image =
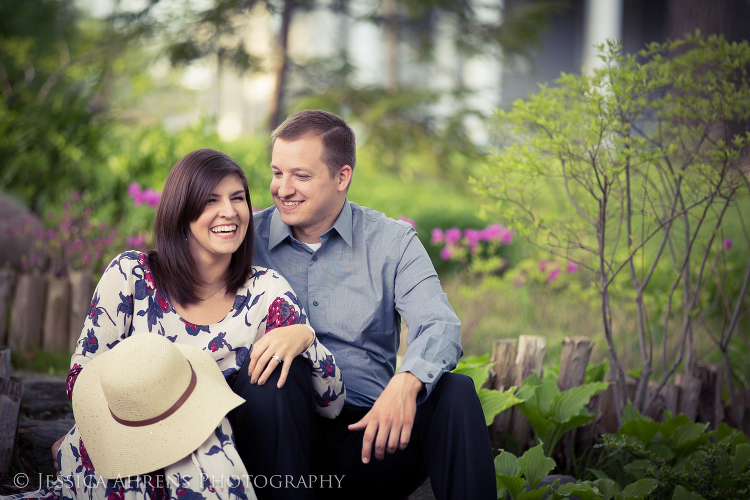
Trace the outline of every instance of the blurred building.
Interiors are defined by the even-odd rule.
[[[507,107],[515,100],[536,91],[539,83],[551,83],[563,72],[589,71],[600,63],[594,46],[613,38],[620,39],[626,52],[635,53],[649,43],[678,38],[699,28],[705,34],[722,33],[731,40],[747,39],[750,8],[747,0],[567,0],[551,18],[540,48],[532,61],[517,58],[505,60],[493,56],[465,57],[455,47],[455,27],[448,17],[436,18],[434,28],[437,37],[434,60],[430,62],[415,62],[414,49],[408,42],[394,37],[388,30],[367,21],[355,20],[373,4],[363,0],[350,3],[350,16],[323,9],[295,14],[290,30],[289,54],[293,60],[300,61],[336,56],[344,51],[357,69],[355,80],[358,84],[388,88],[404,86],[433,89],[451,89],[459,83],[475,91],[470,104],[486,114],[499,107]],[[215,116],[219,133],[225,140],[265,132],[275,78],[272,73],[240,75],[231,68],[217,69],[208,65],[201,71],[213,73],[213,80],[206,90],[215,97],[205,100],[203,107],[176,120],[180,122],[200,112]],[[258,7],[251,14],[246,44],[251,51],[264,57],[269,68],[273,67],[273,48],[281,20]],[[479,18],[491,21],[499,14],[496,9],[483,8],[481,0],[473,0]],[[539,0],[498,0],[505,10],[519,8]],[[437,106],[432,111],[437,118],[450,112],[446,104]],[[383,0],[382,9],[398,8],[398,0]],[[476,129],[477,137],[481,141],[482,130]]]

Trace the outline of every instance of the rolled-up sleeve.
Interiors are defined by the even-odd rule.
[[[413,228],[407,228],[400,241],[400,256],[395,279],[395,307],[408,327],[407,347],[403,362],[398,371],[411,373],[424,383],[426,389],[418,395],[417,404],[422,403],[429,395],[442,374],[453,369],[463,353],[460,343],[460,322],[441,287],[437,274],[427,253]]]

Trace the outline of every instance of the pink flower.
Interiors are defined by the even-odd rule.
[[[505,245],[509,245],[512,244],[513,235],[512,231],[505,229],[500,238],[501,239],[501,243]]]
[[[141,195],[141,200],[147,204],[149,208],[153,208],[157,206],[160,200],[161,193],[156,191],[151,188],[147,188]]]
[[[569,274],[573,274],[577,272],[578,268],[577,264],[572,262],[571,262],[567,264],[567,269],[566,269]]]
[[[431,233],[431,243],[435,245],[442,243],[443,243],[444,239],[444,234],[442,229],[440,228],[434,228]]]
[[[543,272],[546,271],[547,267],[547,261],[543,260],[539,262],[539,270]]]
[[[454,228],[448,229],[445,233],[445,243],[449,245],[458,242],[461,238],[461,230],[455,227]]]
[[[500,238],[505,229],[502,225],[498,224],[494,224],[488,226],[481,231],[481,239],[484,241],[492,241]]]
[[[550,270],[550,273],[547,281],[550,283],[554,282],[558,277],[559,276],[561,271],[559,269],[555,268]]]
[[[726,238],[725,240],[724,238],[723,245],[724,249],[728,250],[732,248],[733,244],[733,240],[730,238]]]
[[[464,234],[469,249],[473,254],[477,250],[478,244],[482,238],[482,232],[472,229],[465,229]]]
[[[417,228],[417,226],[414,220],[407,217],[403,215],[399,216],[398,220],[404,221],[410,224],[414,227],[415,231]]]
[[[140,197],[142,190],[138,182],[134,181],[128,186],[128,193],[131,198],[135,201],[137,206],[141,205]]]
[[[449,260],[452,258],[453,254],[453,248],[449,246],[446,246],[441,249],[440,254],[441,259],[445,260]]]
[[[127,239],[129,248],[139,248],[145,245],[145,236],[141,235],[137,236],[133,236]]]
[[[257,212],[262,210],[254,206],[252,207],[250,208],[252,208],[252,212]]]

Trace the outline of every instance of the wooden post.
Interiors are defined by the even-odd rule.
[[[42,346],[44,350],[51,351],[58,351],[67,349],[68,345],[69,335],[70,293],[70,285],[67,278],[55,277],[49,277],[47,287],[47,296],[44,315],[43,340]]]
[[[724,410],[721,396],[723,385],[724,367],[719,364],[698,363],[695,368],[693,375],[700,379],[703,384],[700,393],[700,399],[698,407],[700,419],[705,423],[710,423],[709,428],[713,430],[720,423],[724,420]]]
[[[611,372],[607,372],[605,376],[605,381],[610,382],[610,386],[601,394],[600,403],[601,418],[600,423],[600,434],[609,433],[616,433],[618,429],[617,418],[614,401],[615,393],[615,384],[612,383]],[[626,381],[628,398],[632,401],[635,395],[635,390],[638,380],[629,375],[626,375]]]
[[[686,373],[675,373],[675,384],[680,388],[679,392],[677,412],[684,414],[692,421],[696,420],[701,395],[702,381],[698,378]]]
[[[665,420],[664,410],[671,412],[673,416],[677,415],[680,391],[680,387],[673,384],[666,384],[662,389],[652,405],[644,414],[658,421]],[[648,386],[649,398],[659,385],[660,381],[650,380]]]
[[[44,309],[46,278],[42,276],[38,276],[27,274],[21,274],[18,279],[11,311],[11,325],[9,339],[10,348],[23,353],[41,347],[40,339],[42,328],[42,317]]]
[[[562,392],[585,383],[586,369],[593,347],[593,342],[585,336],[566,336],[562,344],[560,366],[558,378],[558,387]],[[573,429],[564,436],[557,446],[558,449],[562,448],[566,468],[572,467],[573,461],[573,451],[576,445],[577,429]],[[593,437],[593,433],[585,433],[581,430],[583,439],[589,439],[589,434]],[[593,422],[588,425],[593,429]],[[590,444],[593,445],[593,439]]]
[[[542,378],[542,369],[546,351],[546,338],[538,336],[524,335],[520,335],[518,341],[518,349],[516,357],[516,377],[514,385],[519,386],[531,373],[535,373],[538,377]],[[514,409],[512,419],[512,435],[518,445],[518,452],[522,453],[526,450],[529,438],[530,425],[528,421],[518,410]]]
[[[594,344],[591,340],[586,337],[580,336],[567,336],[563,341],[562,345],[560,367],[558,381],[558,386],[561,391],[564,391],[574,387],[582,385],[585,381],[586,369]]]
[[[13,377],[5,376],[10,374],[10,349],[5,348],[0,351],[0,475],[7,474],[15,444],[16,433],[21,399],[23,391],[23,386],[20,381]]]
[[[3,268],[0,271],[0,345],[6,344],[7,322],[8,312],[13,290],[16,274],[13,269]]]
[[[82,332],[85,319],[88,314],[94,292],[94,287],[90,271],[76,270],[69,272],[69,277],[71,290],[69,330],[68,343],[68,349],[73,352],[76,348],[76,344]],[[406,346],[405,339],[402,344]]]
[[[515,378],[515,362],[517,346],[517,339],[501,339],[494,341],[492,355],[490,361],[492,365],[492,370],[495,374],[495,379],[492,388],[499,391],[504,391],[508,389],[513,385]],[[495,416],[494,420],[490,425],[490,435],[493,449],[502,450],[506,448],[505,436],[511,432],[510,426],[511,422],[512,411],[505,411]]]

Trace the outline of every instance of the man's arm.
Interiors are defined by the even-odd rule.
[[[371,409],[362,420],[349,426],[350,430],[365,430],[363,442],[362,461],[369,463],[373,441],[375,446],[375,458],[382,459],[385,451],[393,454],[397,448],[404,449],[409,442],[417,405],[427,398],[442,374],[454,368],[463,351],[460,345],[460,323],[443,292],[433,266],[415,231],[410,228],[403,235],[400,246],[400,258],[395,277],[394,298],[397,310],[404,319],[409,329],[407,340],[408,347],[398,374],[391,379]]]

